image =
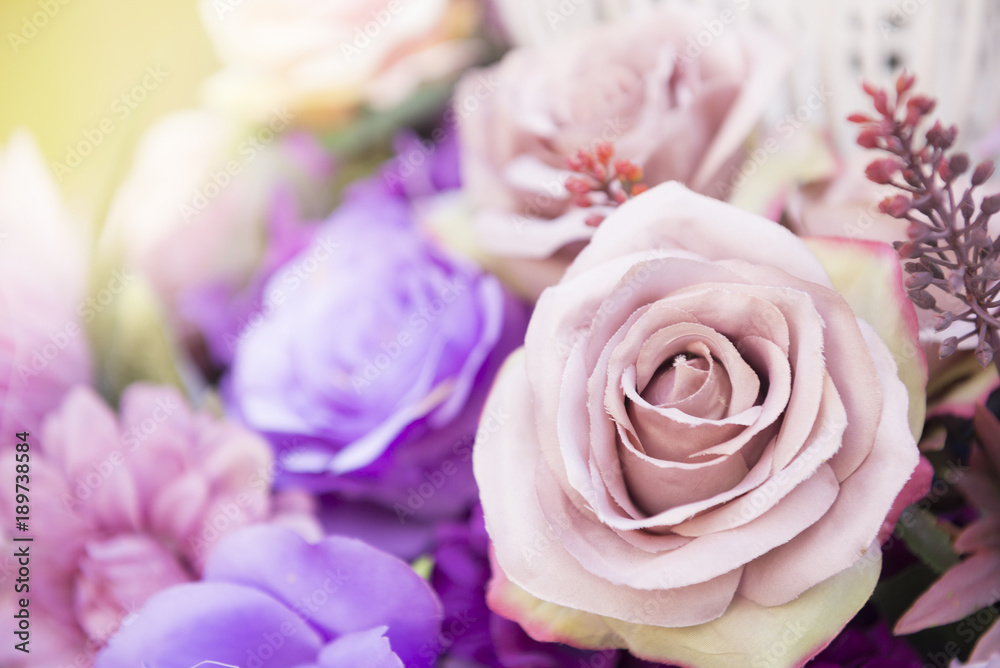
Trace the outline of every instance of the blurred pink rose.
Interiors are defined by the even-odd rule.
[[[928,475],[913,475],[920,459],[914,438],[923,425],[926,366],[915,341],[915,320],[893,252],[881,244],[799,239],[777,224],[670,182],[630,200],[607,219],[558,284],[542,293],[529,325],[523,355],[515,354],[502,369],[484,409],[507,417],[493,433],[475,443],[474,467],[496,560],[489,598],[492,609],[520,623],[533,638],[595,649],[622,647],[645,659],[703,668],[801,664],[823,648],[868,599],[877,581],[887,520],[898,497],[909,502],[926,492]]]
[[[89,240],[64,207],[58,190],[38,148],[27,132],[17,131],[11,138],[6,150],[0,150],[0,434],[8,440],[15,431],[37,429],[44,413],[58,405],[66,391],[74,384],[88,381],[91,373],[91,359],[85,330],[87,307],[83,297],[87,279],[86,250]]]
[[[481,20],[481,4],[474,0],[364,0],[349,3],[338,0],[299,1],[273,0],[245,0],[231,4],[200,0],[201,17],[225,68],[207,82],[207,95],[212,104],[259,120],[277,106],[289,108],[298,122],[325,125],[345,120],[360,106],[387,107],[401,103],[423,83],[448,77],[479,60],[484,46],[472,37]]]
[[[650,186],[675,179],[695,190],[721,198],[729,191],[728,175],[736,168],[743,155],[742,147],[787,69],[789,55],[773,36],[729,26],[705,48],[692,41],[703,28],[701,13],[672,4],[607,25],[596,26],[564,42],[539,47],[514,49],[496,67],[467,73],[454,93],[454,113],[460,122],[463,176],[477,211],[475,223],[482,249],[495,256],[543,261],[576,242],[585,242],[594,232],[585,222],[595,209],[574,207],[564,184],[568,159],[579,149],[593,150],[599,140],[613,143],[616,159],[628,159],[644,169],[643,182]],[[538,277],[522,275],[532,265],[516,262],[510,276],[521,291],[534,296],[552,280],[552,271]],[[563,258],[554,263],[564,269],[569,260]]]
[[[105,235],[124,245],[127,268],[146,279],[166,306],[173,323],[187,340],[208,329],[210,339],[220,329],[234,339],[247,316],[260,307],[258,291],[269,276],[265,274],[308,245],[317,226],[299,222],[304,218],[324,216],[331,205],[333,160],[314,138],[300,132],[285,132],[291,124],[289,118],[275,117],[262,126],[241,125],[226,117],[203,110],[186,110],[166,116],[149,130],[138,147],[132,168],[116,193],[109,214]],[[228,363],[233,349],[218,344],[212,351],[217,362]]]
[[[80,385],[69,393],[61,407],[46,418],[42,433],[30,435],[30,516],[29,525],[31,565],[30,598],[32,629],[30,662],[8,642],[0,650],[0,663],[13,668],[32,665],[89,666],[94,653],[152,595],[165,587],[198,578],[205,558],[220,538],[240,527],[277,518],[316,538],[320,535],[309,506],[294,498],[273,501],[269,493],[273,464],[269,446],[252,432],[203,412],[193,412],[173,388],[136,384],[124,391],[118,418],[91,389]],[[10,619],[19,606],[13,586],[4,586],[0,601],[4,617]],[[12,494],[0,500],[4,530],[15,525]],[[14,457],[5,457],[1,466],[6,480],[15,481]],[[9,559],[2,564],[4,578],[12,580],[17,570],[17,560]],[[0,535],[6,556],[25,545]],[[281,503],[298,506],[283,514]]]
[[[787,204],[788,221],[792,230],[801,236],[839,236],[854,239],[866,239],[889,243],[906,239],[907,222],[879,212],[879,202],[886,197],[898,193],[893,188],[877,185],[866,178],[863,164],[851,169],[842,169],[836,177],[806,184],[793,191]]]

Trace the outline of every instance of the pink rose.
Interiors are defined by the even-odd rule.
[[[88,308],[84,301],[87,272],[85,231],[66,209],[42,154],[29,133],[18,131],[13,134],[6,148],[0,147],[0,435],[8,440],[15,431],[37,429],[44,414],[58,405],[66,391],[76,383],[88,382],[91,375],[91,359],[83,317]]]
[[[295,115],[296,121],[324,125],[348,119],[360,106],[391,107],[407,99],[421,84],[450,77],[480,59],[484,45],[472,37],[480,22],[481,7],[473,0],[319,0],[308,2],[287,2],[283,0],[244,0],[231,4],[200,0],[202,20],[225,68],[207,81],[207,95],[211,103],[258,119],[283,106]]]
[[[286,132],[288,121],[277,117],[259,127],[243,125],[221,115],[203,110],[183,110],[166,116],[149,129],[138,146],[132,168],[117,190],[109,212],[106,235],[122,240],[127,268],[145,279],[165,305],[172,324],[195,350],[198,334],[206,337],[216,362],[229,363],[234,345],[214,345],[214,338],[235,340],[250,315],[261,309],[261,296],[254,293],[267,278],[265,274],[309,244],[316,227],[300,220],[325,215],[333,204],[330,185],[335,165],[316,140],[303,132]]]
[[[496,560],[489,598],[494,610],[521,623],[532,637],[595,649],[621,646],[646,659],[689,666],[801,665],[826,645],[867,600],[878,578],[881,560],[879,535],[897,497],[923,493],[905,488],[920,458],[914,439],[923,422],[926,366],[915,340],[915,316],[902,288],[900,270],[890,247],[842,240],[802,240],[772,222],[669,183],[627,202],[606,220],[557,285],[543,292],[528,328],[524,350],[507,361],[483,409],[507,418],[475,444],[474,467]]]
[[[273,464],[270,448],[257,434],[203,412],[193,412],[173,388],[137,384],[129,387],[122,396],[118,418],[90,388],[80,385],[69,393],[61,407],[46,418],[42,433],[29,435],[31,509],[27,535],[32,536],[30,593],[32,628],[30,660],[7,642],[0,650],[0,664],[14,668],[30,665],[89,666],[95,652],[155,593],[171,585],[197,579],[209,553],[222,537],[241,527],[278,518],[317,539],[320,534],[309,506],[284,508],[298,499],[272,499],[270,492]],[[5,531],[16,526],[12,494],[0,498],[0,513]],[[12,585],[0,594],[0,611],[9,620],[19,606]],[[5,456],[1,466],[5,480],[15,482],[15,457]],[[21,544],[0,533],[3,555],[12,555]],[[0,573],[17,572],[16,560],[0,561]]]
[[[515,286],[533,296],[552,281],[551,275],[524,277],[523,270],[545,269],[543,261],[576,242],[585,242],[594,232],[584,221],[596,210],[574,206],[564,185],[567,160],[580,148],[593,149],[599,140],[613,143],[616,159],[627,159],[643,168],[647,186],[675,179],[698,191],[717,196],[726,195],[726,175],[739,164],[743,144],[785,72],[789,56],[773,37],[751,29],[728,28],[705,49],[694,42],[705,17],[690,9],[673,5],[658,7],[645,14],[590,29],[562,43],[510,51],[496,67],[467,74],[455,91],[454,112],[460,122],[464,180],[478,210],[475,223],[479,240],[487,254],[516,259],[508,272]],[[563,257],[556,263],[563,270],[569,261]]]

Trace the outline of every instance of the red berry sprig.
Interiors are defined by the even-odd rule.
[[[625,159],[612,160],[614,151],[613,147],[609,142],[601,141],[596,144],[593,153],[581,148],[567,161],[569,169],[577,174],[567,178],[565,186],[573,195],[573,201],[576,206],[587,208],[595,205],[610,206],[617,206],[647,190],[648,186],[642,183],[643,171],[641,167]],[[597,227],[604,219],[604,214],[593,214],[586,219],[586,225]]]
[[[895,95],[865,83],[864,90],[872,98],[878,117],[854,113],[847,120],[862,125],[857,144],[888,153],[891,157],[877,159],[867,166],[866,175],[873,182],[892,186],[902,193],[885,198],[878,207],[884,214],[909,221],[907,240],[894,243],[909,276],[905,283],[909,297],[916,306],[937,312],[936,331],[944,331],[956,322],[971,323],[969,332],[945,339],[940,346],[940,357],[951,355],[962,341],[977,335],[976,357],[984,368],[996,359],[1000,345],[1000,241],[989,236],[988,221],[1000,208],[1000,193],[984,197],[977,209],[972,193],[993,175],[993,161],[984,161],[973,169],[969,186],[959,195],[955,194],[956,179],[970,169],[970,158],[964,153],[947,154],[959,135],[956,126],[944,127],[938,120],[923,133],[919,128],[936,106],[935,100],[923,95],[910,95],[916,78],[903,72],[896,81]],[[964,306],[956,309],[943,309],[928,289],[933,287],[957,298]]]

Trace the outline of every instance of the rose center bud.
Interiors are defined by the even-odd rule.
[[[684,353],[673,356],[659,367],[646,387],[641,391],[640,396],[652,406],[663,408],[675,408],[695,417],[712,420],[725,418],[731,397],[732,387],[727,373],[706,349],[702,354]]]

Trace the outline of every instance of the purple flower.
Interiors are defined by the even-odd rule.
[[[225,541],[209,559],[202,582],[174,586],[154,596],[131,623],[121,631],[98,657],[94,668],[132,668],[145,665],[161,668],[191,668],[197,665],[237,665],[246,668],[357,668],[424,668],[434,665],[437,655],[434,650],[441,619],[441,605],[428,585],[405,563],[357,540],[331,536],[310,545],[294,532],[273,526],[260,526],[238,532]]]
[[[461,187],[460,158],[457,134],[450,125],[434,129],[427,138],[422,138],[409,129],[399,132],[394,139],[395,158],[387,163],[380,171],[387,186],[394,194],[414,199],[432,196]]]
[[[472,445],[486,392],[499,364],[524,338],[524,307],[504,292],[497,279],[439,250],[414,227],[408,202],[389,193],[379,178],[352,188],[340,209],[321,226],[312,244],[277,272],[264,290],[264,299],[274,304],[269,316],[239,341],[227,390],[231,405],[248,425],[269,436],[279,453],[279,485],[294,485],[334,495],[328,499],[328,530],[362,536],[401,555],[413,556],[428,548],[428,531],[417,531],[400,544],[395,533],[408,533],[463,514],[478,495],[471,472]],[[506,416],[488,414],[478,428],[489,430]]]
[[[490,574],[488,554],[488,540],[481,508],[476,505],[468,522],[455,523],[439,527],[439,544],[434,554],[435,565],[431,581],[445,608],[439,647],[446,654],[442,668],[464,668],[471,666],[534,668],[558,668],[562,666],[605,668],[616,668],[625,654],[615,650],[592,652],[573,648],[563,644],[538,642],[529,637],[517,624],[491,612],[487,606],[484,593]]]
[[[894,636],[885,621],[879,618],[871,607],[865,607],[845,628],[814,660],[807,664],[807,668],[921,668],[925,665],[923,659],[903,638]]]

